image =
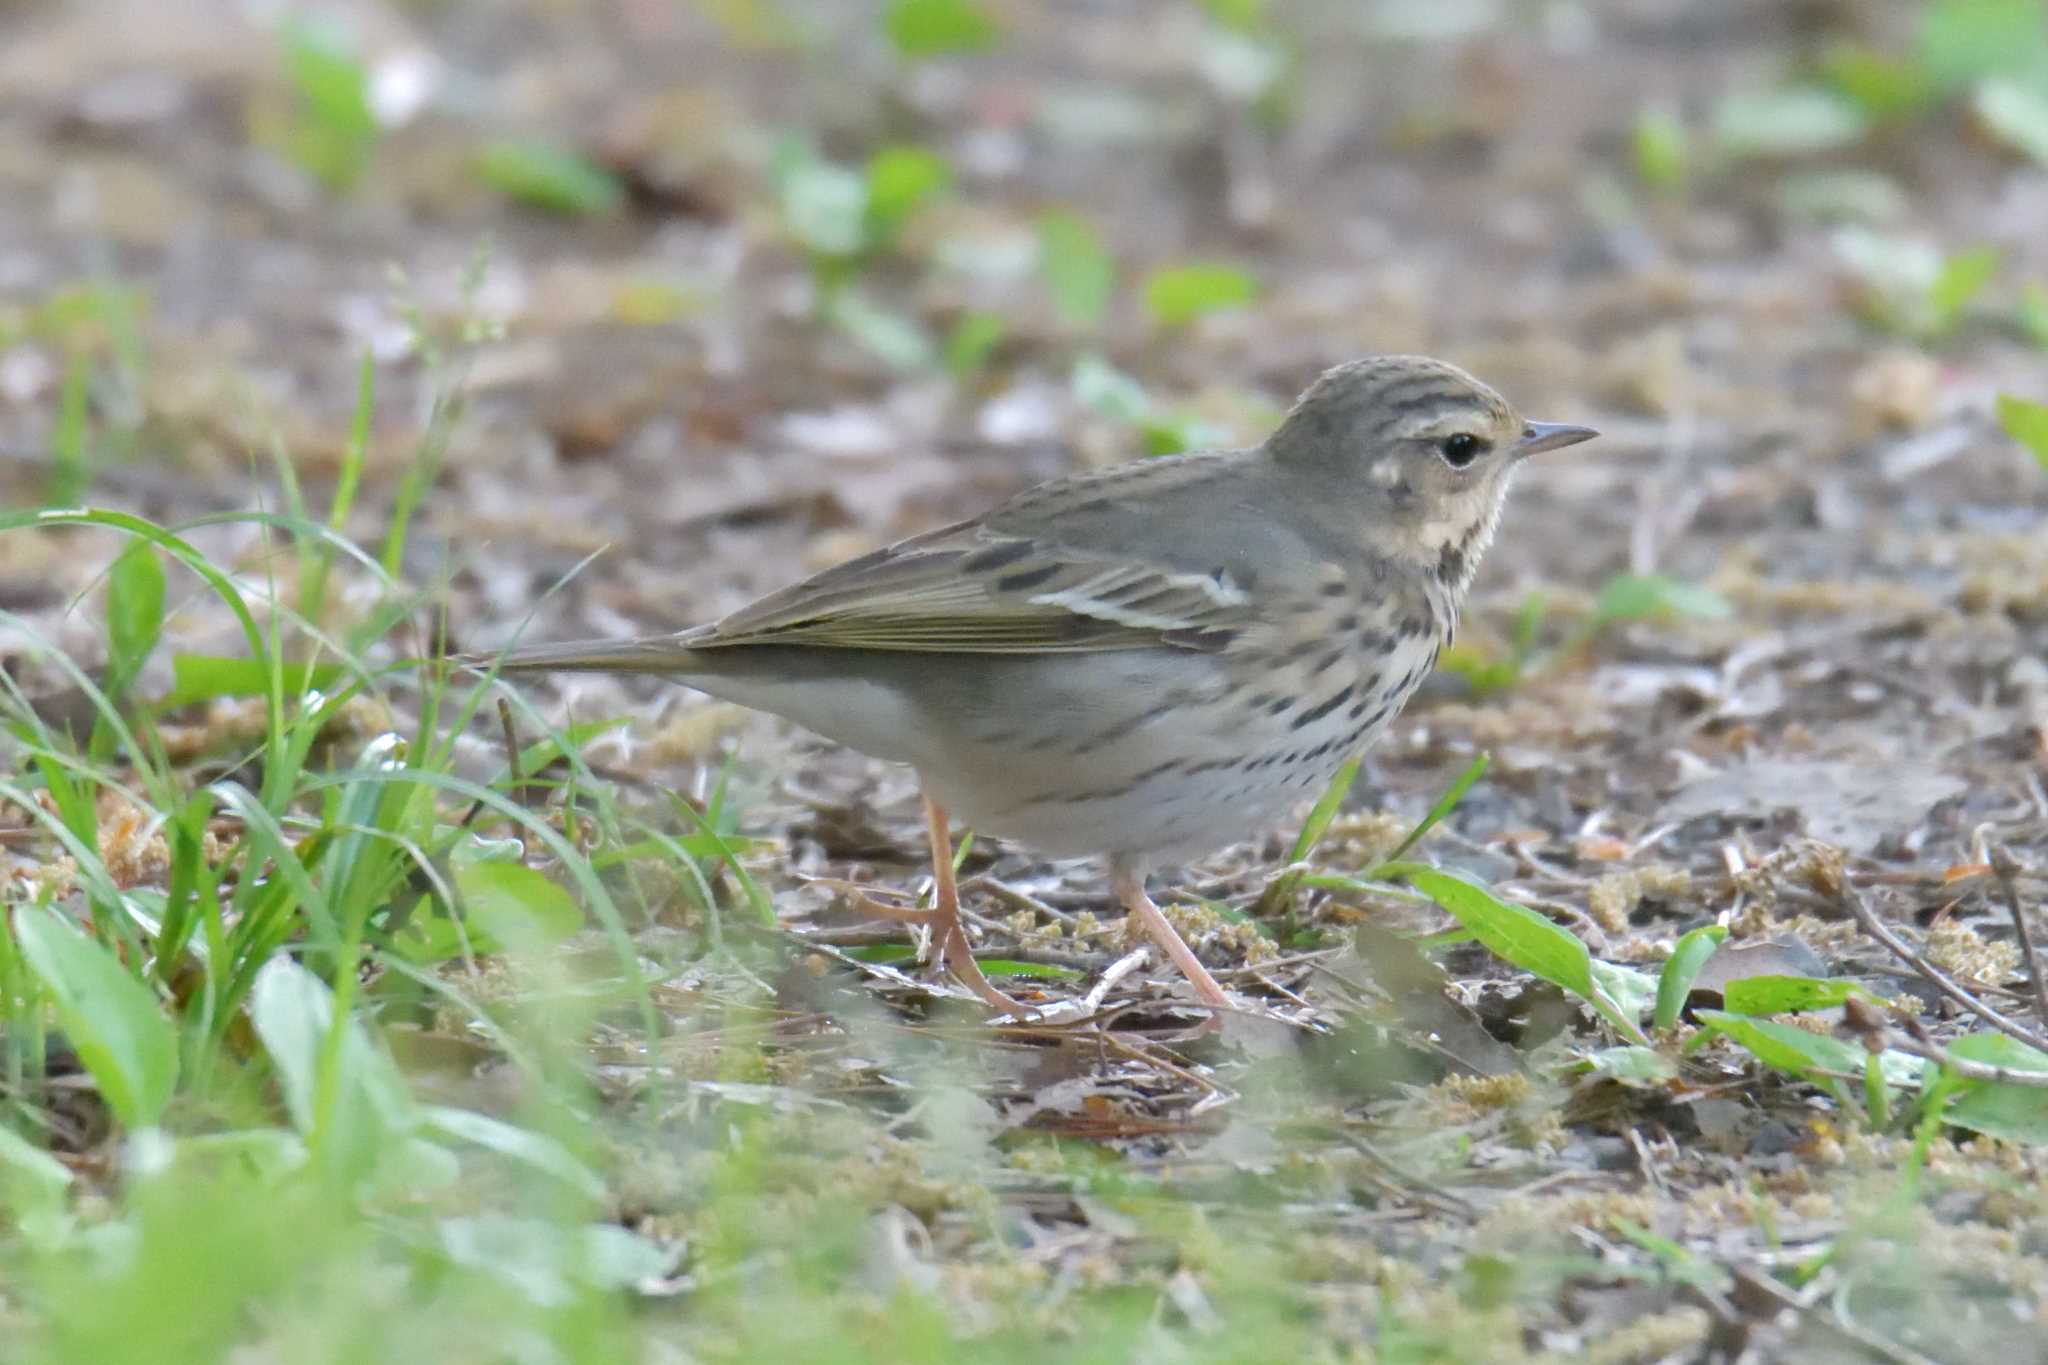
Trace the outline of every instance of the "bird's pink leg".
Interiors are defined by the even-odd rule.
[[[1032,1011],[994,986],[981,971],[961,923],[948,815],[928,796],[924,800],[935,881],[933,932],[955,977],[994,1008],[1021,1018]]]
[[[1019,1017],[1031,1014],[1031,1010],[993,985],[978,966],[961,922],[957,888],[954,875],[949,820],[946,812],[927,796],[924,800],[935,883],[933,907],[923,909],[891,906],[860,896],[860,909],[880,917],[929,926],[940,955],[954,976],[994,1009]]]
[[[1181,973],[1189,980],[1202,1003],[1219,1009],[1231,1007],[1230,998],[1147,894],[1142,875],[1118,862],[1112,868],[1112,887],[1118,899]]]

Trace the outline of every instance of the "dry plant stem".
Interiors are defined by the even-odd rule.
[[[1846,879],[1840,884],[1837,903],[1854,917],[1865,932],[1910,966],[1955,1003],[1999,1031],[2037,1050],[2048,1051],[2048,1039],[2014,1022],[1991,1008],[1919,954],[1883,924]]]
[[[2030,981],[2036,1019],[2044,1028],[2048,1028],[2048,979],[2044,976],[2027,915],[2017,885],[2020,869],[2006,848],[1993,849],[1990,859],[1994,874],[2000,885],[2015,926],[2016,936]]]
[[[2029,1071],[1954,1057],[1948,1050],[1924,1041],[1893,1036],[1887,1038],[1886,1045],[1892,1049],[1925,1059],[1968,1079],[2036,1089],[2048,1089],[2048,1071]]]
[[[1348,1130],[1338,1132],[1339,1139],[1354,1149],[1381,1174],[1378,1182],[1397,1195],[1437,1213],[1469,1218],[1478,1216],[1479,1209],[1468,1200],[1405,1169],[1368,1140]]]
[[[1229,997],[1146,893],[1142,880],[1119,868],[1112,872],[1112,887],[1118,899],[1193,986],[1197,996],[1204,1004],[1217,1008],[1228,1008],[1232,1005]]]
[[[1762,1301],[1776,1303],[1842,1336],[1882,1360],[1897,1365],[1939,1365],[1933,1359],[1892,1342],[1851,1321],[1843,1319],[1837,1309],[1821,1309],[1808,1297],[1797,1294],[1761,1267],[1741,1265],[1732,1267],[1732,1273],[1748,1294]]]
[[[1149,955],[1149,949],[1142,946],[1126,954],[1111,965],[1088,992],[1081,1003],[1081,1018],[1090,1017],[1099,1011],[1110,990],[1127,975],[1143,966]]]

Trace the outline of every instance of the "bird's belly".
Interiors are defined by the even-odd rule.
[[[1038,795],[1016,790],[998,794],[982,784],[957,782],[955,774],[922,770],[927,789],[960,823],[995,836],[1015,840],[1051,857],[1108,855],[1174,862],[1266,834],[1295,807],[1326,785],[1342,759],[1333,764],[1263,772],[1170,773],[1137,782],[1123,781],[1124,769],[1105,775],[1116,781],[1113,788],[1084,787]],[[1076,771],[1077,780],[1092,775]]]
[[[1106,855],[1175,861],[1267,833],[1324,788],[1344,761],[1374,741],[1429,667],[1430,643],[1403,639],[1391,654],[1347,657],[1339,666],[1283,659],[1248,675],[1242,660],[1169,649],[1006,657],[831,655],[831,651],[735,651],[717,676],[683,678],[706,691],[779,714],[853,748],[915,766],[927,791],[955,820],[986,834],[1019,841],[1051,856]]]
[[[1107,854],[1170,862],[1267,834],[1324,789],[1344,762],[1370,745],[1385,728],[1421,674],[1375,668],[1343,689],[1339,676],[1286,695],[1294,700],[1285,710],[1253,689],[1222,687],[1220,701],[1184,695],[1154,721],[1135,723],[1112,707],[1101,718],[1098,743],[1053,747],[975,744],[970,736],[918,762],[927,789],[960,821],[985,833],[1020,841],[1052,856]]]

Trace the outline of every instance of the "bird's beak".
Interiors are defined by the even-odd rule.
[[[1526,424],[1523,436],[1512,448],[1513,455],[1518,459],[1541,452],[1577,444],[1594,438],[1599,434],[1595,429],[1576,425],[1532,421]]]

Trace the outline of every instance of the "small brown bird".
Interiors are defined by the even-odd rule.
[[[1386,355],[1344,364],[1321,375],[1261,446],[1132,463],[1043,483],[975,519],[934,530],[826,570],[716,622],[665,636],[527,647],[481,663],[503,669],[655,672],[729,701],[770,712],[871,755],[913,765],[923,785],[937,891],[932,909],[868,908],[927,925],[951,970],[997,1010],[1028,1012],[981,973],[959,920],[947,813],[1055,856],[1107,855],[1115,894],[1212,1007],[1229,999],[1145,892],[1147,869],[1257,834],[1328,783],[1343,762],[1371,744],[1433,666],[1497,522],[1512,473],[1526,456],[1593,438],[1591,428],[1525,421],[1493,390],[1455,366],[1428,358]]]

